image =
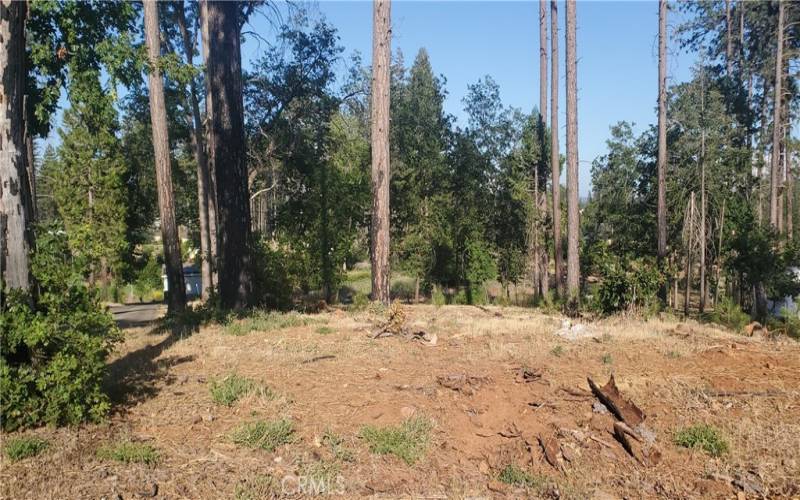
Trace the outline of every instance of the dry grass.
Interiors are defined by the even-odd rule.
[[[525,497],[524,487],[514,480],[500,493],[486,488],[511,464],[544,485],[543,496],[557,490],[562,498],[588,498],[601,491],[622,497],[734,497],[740,487],[709,478],[720,476],[756,483],[769,497],[800,495],[797,451],[800,447],[800,344],[745,338],[717,327],[691,322],[679,326],[674,320],[614,318],[585,324],[591,335],[574,341],[556,335],[564,319],[522,308],[405,306],[408,327],[438,334],[435,348],[402,338],[370,339],[370,333],[386,318],[380,309],[292,316],[291,324],[238,336],[227,335],[225,326],[208,326],[190,337],[172,343],[166,335],[132,330],[112,363],[131,383],[107,425],[36,432],[52,444],[47,452],[16,463],[3,463],[0,478],[2,498],[101,497],[115,492],[126,498],[144,490],[143,480],[158,481],[160,496],[175,498],[267,498],[280,493],[280,481],[287,476],[343,489],[342,498],[377,496]],[[664,455],[658,467],[644,468],[628,456],[608,432],[611,417],[592,412],[593,398],[581,396],[588,375],[603,382],[612,370],[622,393],[641,407]],[[95,454],[96,442],[121,434],[152,445],[160,457],[155,466],[100,460]],[[673,444],[675,432],[701,422],[714,426],[729,444],[728,452],[716,457]],[[233,374],[272,390],[270,398],[256,390],[243,391],[230,406],[214,404],[209,386]],[[555,471],[542,457],[536,438],[543,431],[556,435],[563,449],[575,450],[565,474]],[[486,378],[486,382],[466,393],[438,385],[437,376],[457,373]],[[420,440],[403,431],[403,422],[421,415],[436,420],[436,427]],[[515,380],[521,366],[540,371],[541,380],[526,383]],[[97,479],[98,469],[119,479],[113,484]],[[405,444],[430,442],[416,449]]]

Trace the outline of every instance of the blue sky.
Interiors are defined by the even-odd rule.
[[[462,100],[468,85],[489,74],[499,84],[503,103],[529,112],[538,102],[539,90],[538,33],[538,1],[411,1],[395,0],[392,4],[393,50],[401,49],[407,64],[411,64],[418,50],[424,46],[429,53],[434,71],[446,77],[449,94],[445,110],[463,121]],[[594,158],[605,153],[610,125],[622,120],[635,122],[637,132],[656,122],[658,3],[654,0],[633,2],[578,1],[577,6],[578,105],[580,170],[579,177],[582,197],[590,190],[590,164]],[[365,64],[370,64],[371,54],[372,3],[368,1],[324,1],[310,5],[314,15],[322,15],[337,29],[347,55],[359,50]],[[681,52],[675,42],[669,45],[668,69],[671,83],[687,80],[695,55]],[[561,152],[565,154],[564,19],[564,3],[559,1],[560,116]],[[243,64],[257,56],[264,47],[251,37],[243,48]],[[250,28],[269,38],[272,31],[266,19],[257,15]],[[670,28],[679,22],[680,13],[671,12]]]

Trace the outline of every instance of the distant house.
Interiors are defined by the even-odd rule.
[[[189,265],[184,265],[183,270],[187,299],[194,299],[200,297],[202,292],[202,283],[200,271],[196,265],[191,264]],[[164,293],[168,292],[168,284],[166,274],[162,274],[163,287]]]

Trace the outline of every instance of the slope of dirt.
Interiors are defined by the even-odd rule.
[[[237,498],[306,497],[318,493],[343,497],[509,498],[532,497],[561,498],[669,498],[792,497],[800,494],[800,344],[747,338],[704,325],[618,319],[581,325],[573,341],[555,333],[565,329],[562,319],[524,309],[500,308],[406,306],[406,328],[437,335],[436,346],[401,337],[371,339],[382,315],[336,311],[316,315],[308,325],[239,336],[226,335],[222,327],[211,326],[185,338],[131,329],[111,365],[110,384],[118,404],[108,423],[67,429],[28,431],[48,439],[52,446],[42,455],[16,463],[2,462],[2,498]],[[603,385],[613,372],[621,393],[642,409],[660,455],[658,463],[645,465],[630,456],[613,435],[614,419],[589,391],[587,376]],[[435,424],[425,456],[411,466],[391,455],[372,454],[360,435],[362,427],[394,425],[413,415],[430,417]],[[293,441],[270,452],[236,447],[229,434],[243,422],[289,418],[297,429]],[[701,422],[718,427],[729,443],[730,451],[718,458],[673,444],[675,431]],[[119,438],[147,442],[159,450],[161,458],[154,466],[103,461],[96,456],[97,447]],[[269,398],[262,391],[228,407],[213,404],[208,384],[232,372],[254,379],[270,389]],[[523,488],[498,481],[499,474],[510,464],[528,472],[535,481]],[[556,467],[549,463],[540,443],[548,440],[555,445]],[[322,436],[336,434],[343,442],[334,450]]]

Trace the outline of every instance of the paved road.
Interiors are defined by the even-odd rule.
[[[143,303],[139,304],[113,305],[109,307],[118,325],[122,328],[132,328],[145,326],[154,322],[163,316],[166,311],[166,306],[162,303]]]

